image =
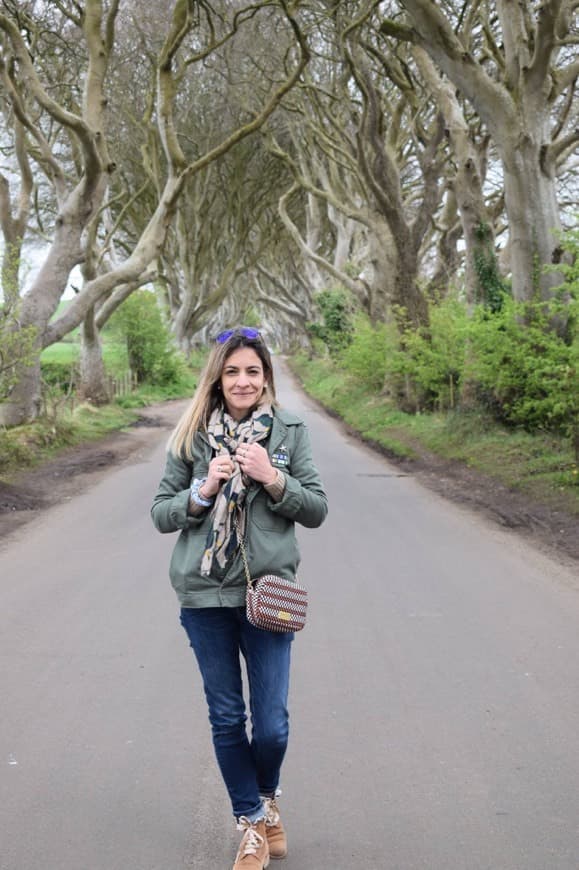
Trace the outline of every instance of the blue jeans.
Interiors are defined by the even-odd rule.
[[[261,796],[274,796],[279,782],[281,765],[287,748],[289,725],[287,705],[292,633],[275,633],[254,628],[248,621],[243,607],[217,607],[213,608],[182,608],[180,618],[198,662],[203,680],[217,761],[227,788],[235,817],[244,816],[253,821],[263,815]],[[246,730],[246,715],[243,695],[240,653],[245,659],[248,677],[252,732],[250,742]]]

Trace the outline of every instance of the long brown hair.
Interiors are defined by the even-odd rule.
[[[168,442],[168,450],[176,456],[190,460],[193,458],[193,440],[199,430],[206,430],[213,410],[224,403],[221,393],[221,377],[227,359],[237,349],[245,347],[253,349],[259,357],[263,367],[265,379],[264,389],[260,401],[267,401],[273,406],[277,406],[272,362],[270,352],[259,334],[254,338],[249,338],[237,328],[225,342],[214,344],[207,360],[191,403],[178,422]]]

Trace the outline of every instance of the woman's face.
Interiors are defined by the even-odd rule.
[[[265,384],[265,375],[262,362],[253,348],[247,347],[241,347],[231,353],[224,363],[220,382],[223,396],[227,411],[234,419],[239,420],[243,419],[261,399]]]

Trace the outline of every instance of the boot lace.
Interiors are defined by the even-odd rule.
[[[271,798],[263,798],[264,806],[266,813],[266,826],[270,827],[275,826],[280,822],[280,816],[279,809],[277,805],[275,797]]]
[[[259,834],[252,823],[246,817],[241,817],[237,826],[238,830],[244,830],[245,834],[240,845],[239,852],[239,857],[244,857],[248,855],[256,855],[258,851],[264,842],[264,838]]]

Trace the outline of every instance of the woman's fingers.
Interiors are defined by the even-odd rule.
[[[222,455],[216,457],[210,461],[208,469],[207,482],[204,487],[205,494],[215,495],[223,484],[230,478],[234,468],[231,458],[227,455]]]
[[[259,482],[263,482],[271,478],[272,468],[267,450],[257,443],[252,444],[242,444],[237,450],[235,456],[243,472],[253,479]]]
[[[218,456],[213,461],[213,467],[216,474],[220,480],[228,479],[233,472],[234,468],[232,460],[229,456]]]

